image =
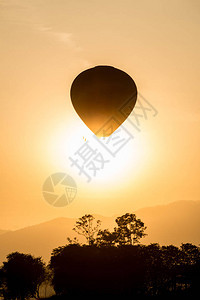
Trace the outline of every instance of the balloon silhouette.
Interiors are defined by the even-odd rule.
[[[137,97],[137,88],[134,81],[128,74],[123,71],[113,67],[103,65],[88,69],[80,73],[73,81],[70,92],[71,100],[74,108],[79,116],[88,127],[91,130],[98,136],[109,136],[124,122],[133,109],[135,105]]]

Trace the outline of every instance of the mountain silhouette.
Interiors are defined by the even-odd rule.
[[[134,213],[144,222],[147,227],[147,232],[148,236],[141,240],[142,244],[157,243],[161,245],[168,245],[172,244],[178,246],[182,243],[192,243],[198,245],[200,244],[200,201],[177,201],[169,204],[143,208],[129,213]],[[72,229],[77,219],[78,218],[62,218],[57,218],[50,221],[28,227],[14,231],[0,232],[0,264],[5,260],[6,255],[14,251],[17,251],[25,253],[30,253],[36,256],[42,256],[47,263],[49,261],[52,249],[67,244],[67,237],[72,238],[76,236],[80,242],[85,242],[84,236],[78,236]],[[111,217],[106,217],[94,214],[95,218],[102,220],[102,229],[107,228],[111,230],[116,225],[115,218],[121,214]]]

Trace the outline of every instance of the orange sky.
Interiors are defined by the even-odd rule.
[[[199,154],[200,142],[199,136],[200,124],[199,58],[200,48],[200,1],[157,0],[151,1],[107,1],[17,0],[0,1],[0,54],[1,58],[0,79],[0,96],[1,150],[0,154],[1,178],[0,228],[13,229],[37,223],[61,216],[78,217],[85,213],[96,213],[104,215],[111,215],[130,212],[142,207],[166,203],[178,200],[199,200],[200,158]],[[125,146],[115,158],[110,157],[110,162],[89,184],[83,176],[79,176],[76,168],[70,166],[69,156],[73,154],[84,141],[83,137],[100,150],[91,133],[79,118],[71,104],[69,94],[72,81],[81,71],[99,64],[111,65],[127,72],[135,80],[139,92],[159,111],[155,118],[151,117],[142,123],[141,132],[134,135],[134,139]],[[46,203],[42,194],[42,186],[45,179],[54,172],[66,172],[75,179],[78,189],[77,196],[71,204],[62,208],[55,208]],[[123,124],[133,134],[131,124],[127,121]]]

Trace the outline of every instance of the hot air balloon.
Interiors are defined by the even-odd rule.
[[[133,79],[125,72],[111,66],[100,65],[86,70],[80,73],[74,80],[71,87],[70,94],[72,103],[75,110],[79,116],[92,132],[99,136],[108,136],[114,132],[126,119],[133,109],[135,105],[137,97],[137,88]],[[112,120],[112,124],[108,133],[99,129],[110,121],[108,120]],[[128,102],[128,112],[126,109],[126,114],[122,113],[122,107],[126,105]]]

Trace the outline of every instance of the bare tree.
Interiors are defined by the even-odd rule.
[[[98,231],[102,221],[98,220],[96,222],[94,216],[90,215],[91,214],[87,214],[83,216],[76,221],[75,227],[72,229],[79,234],[84,236],[86,238],[88,245],[92,245],[93,244],[95,239],[95,235]]]

